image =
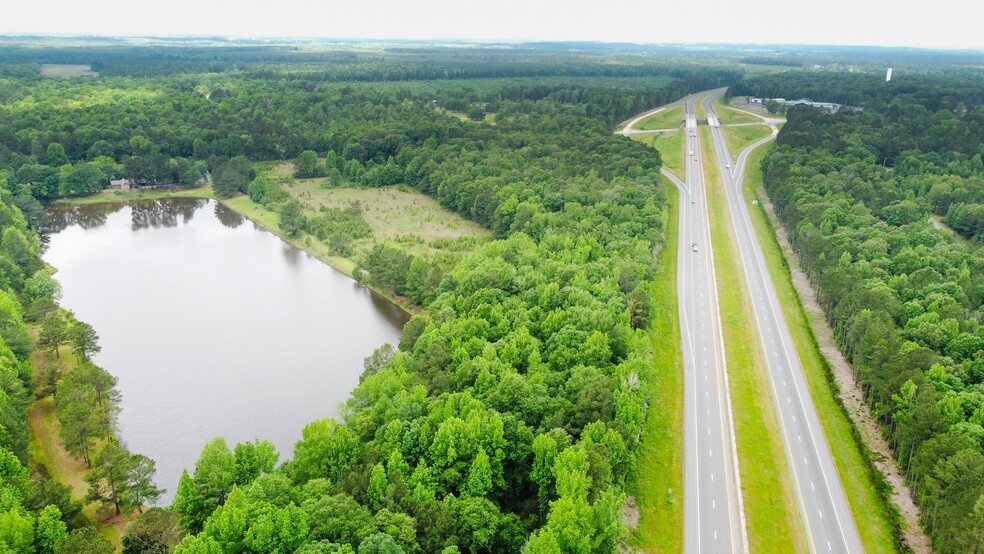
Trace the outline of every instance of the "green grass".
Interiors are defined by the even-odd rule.
[[[697,97],[695,101],[695,117],[699,120],[706,119],[706,111],[704,107],[704,99],[709,95],[702,95]]]
[[[473,241],[472,246],[458,244],[458,251],[467,252],[491,237],[491,233],[476,223],[446,210],[433,198],[408,188],[399,186],[364,188],[343,187],[335,188],[322,188],[323,178],[297,179],[292,177],[293,165],[289,162],[270,162],[257,165],[258,173],[269,180],[278,183],[304,206],[307,215],[316,216],[321,208],[345,209],[355,204],[361,207],[361,215],[372,231],[371,237],[354,241],[352,245],[354,252],[352,258],[356,260],[368,253],[374,244],[381,243],[400,248],[414,255],[428,255],[440,253],[447,248],[446,241]],[[255,216],[266,226],[277,229],[279,216],[253,203],[244,196],[226,202],[233,208],[251,218]],[[318,245],[312,245],[311,250],[318,250]]]
[[[967,245],[970,241],[965,237],[956,232],[945,223],[945,216],[940,216],[931,212],[928,217],[934,221],[936,225],[934,226],[938,231],[951,237],[959,243]]]
[[[667,198],[665,245],[659,256],[659,271],[653,286],[653,304],[655,313],[650,332],[653,352],[654,376],[650,384],[650,407],[636,456],[634,470],[629,479],[628,489],[635,497],[640,516],[640,524],[630,535],[629,544],[646,552],[676,553],[683,551],[683,453],[684,449],[683,402],[683,366],[680,349],[681,339],[680,335],[676,284],[679,192],[670,184],[666,182]]]
[[[353,246],[356,258],[367,253],[375,243],[382,243],[397,247],[416,255],[427,255],[441,252],[444,241],[454,241],[460,239],[473,239],[477,242],[483,242],[492,236],[490,232],[479,225],[445,209],[434,199],[424,194],[405,187],[343,188],[321,188],[322,179],[297,179],[284,185],[285,189],[305,206],[308,215],[316,215],[321,207],[337,209],[345,209],[354,204],[361,206],[361,215],[372,230],[371,238],[354,241]],[[470,251],[474,247],[463,250]]]
[[[631,135],[631,138],[653,147],[659,151],[661,156],[662,162],[664,167],[682,178],[684,174],[685,164],[684,150],[685,136],[685,131],[681,130],[663,134],[641,134]]]
[[[58,200],[54,203],[61,204],[80,205],[102,203],[117,203],[138,200],[180,197],[205,198],[215,198],[210,185],[195,188],[170,191],[160,190],[134,190],[126,191],[106,189],[90,196],[75,198],[66,198]]]
[[[755,332],[753,317],[737,255],[730,215],[716,165],[716,157],[709,155],[713,150],[708,132],[702,128],[701,135],[705,175],[707,179],[707,190],[715,268],[733,414],[742,493],[750,552],[807,552],[807,542],[792,483],[758,338]]]
[[[739,154],[746,148],[755,142],[772,134],[771,128],[764,124],[760,125],[755,125],[735,127],[731,126],[722,126],[729,151],[731,155],[732,163],[736,162]]]
[[[258,174],[280,185],[292,196],[300,201],[309,216],[318,215],[320,207],[344,209],[354,204],[361,206],[361,215],[371,229],[371,237],[352,241],[352,254],[346,257],[335,255],[326,243],[305,232],[298,237],[288,237],[279,228],[280,214],[253,202],[249,197],[242,195],[222,200],[225,205],[274,234],[348,275],[353,276],[358,265],[376,244],[386,244],[416,255],[430,256],[435,255],[461,256],[475,249],[480,244],[490,239],[491,233],[477,224],[444,209],[431,197],[404,187],[348,188],[321,188],[325,178],[294,179],[292,163],[280,161],[256,163]],[[407,311],[417,309],[405,299],[396,296],[391,291],[373,289]]]
[[[751,114],[736,109],[725,103],[723,97],[720,97],[713,102],[716,112],[726,124],[751,123],[761,123],[762,119]],[[769,115],[763,112],[764,117]]]
[[[852,423],[836,394],[829,367],[820,352],[805,312],[793,285],[789,270],[762,203],[751,210],[751,218],[776,288],[780,303],[803,367],[811,395],[853,513],[866,552],[897,552],[897,548],[891,512],[886,500],[880,495],[870,462],[866,459]],[[749,156],[745,190],[746,201],[758,199],[763,182],[760,164],[769,149],[764,147]]]
[[[685,119],[685,106],[680,104],[664,110],[642,120],[633,129],[642,130],[669,129],[678,129],[682,127]]]

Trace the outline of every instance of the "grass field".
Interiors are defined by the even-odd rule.
[[[303,204],[312,216],[322,207],[344,209],[355,203],[361,206],[363,218],[372,230],[372,238],[356,242],[356,251],[368,250],[374,241],[398,246],[414,254],[434,254],[442,249],[438,246],[445,241],[472,238],[484,240],[490,237],[489,231],[459,215],[447,211],[433,198],[408,188],[398,187],[364,188],[342,188],[326,189],[321,187],[322,179],[293,180],[284,187]]]
[[[780,303],[803,367],[813,401],[815,405],[864,545],[867,552],[897,552],[895,534],[887,506],[879,494],[870,473],[869,464],[862,455],[861,447],[854,437],[853,424],[839,402],[828,378],[829,370],[818,348],[807,318],[792,283],[790,273],[765,211],[760,202],[759,208],[751,210],[751,218],[777,291]],[[749,156],[745,192],[746,200],[759,199],[762,185],[761,161],[770,149],[764,147]]]
[[[684,155],[684,149],[685,137],[683,129],[663,134],[641,134],[631,135],[631,138],[653,147],[659,151],[662,159],[663,166],[678,176],[683,176],[685,160]]]
[[[703,95],[696,98],[695,103],[695,115],[698,120],[706,119],[706,111],[704,107],[704,99],[708,95]]]
[[[682,127],[685,119],[685,106],[680,104],[664,110],[644,119],[637,124],[634,128],[638,130],[673,129],[677,129]]]
[[[98,72],[93,72],[90,65],[72,64],[41,64],[40,71],[42,76],[47,77],[70,78],[84,76],[98,76]]]
[[[654,374],[650,396],[650,406],[633,472],[629,479],[628,489],[635,497],[640,516],[640,524],[630,535],[629,544],[646,552],[676,553],[683,551],[683,448],[683,367],[680,349],[680,336],[676,282],[678,250],[677,246],[679,192],[671,184],[666,183],[667,195],[666,240],[659,259],[659,272],[653,287],[653,303],[655,315],[651,328]]]
[[[722,127],[731,157],[732,163],[736,162],[739,154],[746,148],[755,142],[770,135],[772,132],[769,126],[764,124],[734,127],[726,125]]]
[[[279,228],[280,215],[254,202],[247,196],[242,195],[221,201],[233,210],[281,238],[350,276],[375,244],[384,244],[398,248],[415,255],[435,255],[447,253],[456,256],[466,254],[491,237],[490,232],[477,224],[442,208],[437,201],[421,193],[402,187],[358,188],[321,188],[324,178],[296,179],[292,177],[293,167],[290,162],[265,162],[255,164],[259,174],[273,182],[278,183],[304,206],[307,215],[317,215],[320,207],[335,208],[347,208],[356,202],[361,208],[361,215],[371,229],[371,237],[352,241],[353,254],[345,258],[334,254],[326,243],[307,233],[295,238],[287,237]],[[408,311],[416,308],[386,290],[373,289]]]
[[[707,190],[715,268],[732,406],[742,492],[750,551],[755,552],[808,552],[807,543],[792,483],[759,343],[740,265],[725,193],[721,184],[709,132],[701,128],[701,135]]]
[[[750,114],[734,109],[724,102],[723,97],[719,97],[714,103],[715,111],[726,124],[755,123],[762,122],[762,119]],[[769,116],[767,113],[763,112],[763,116]]]
[[[433,198],[405,187],[353,188],[322,188],[323,178],[309,179],[294,179],[290,176],[294,166],[288,162],[257,164],[260,174],[275,182],[280,182],[285,189],[303,204],[308,215],[316,215],[321,207],[343,209],[355,204],[360,205],[362,217],[372,230],[372,237],[353,241],[354,259],[366,253],[377,243],[387,244],[417,255],[434,254],[444,250],[448,241],[471,241],[471,245],[462,251],[469,251],[492,235],[479,225],[445,209]],[[259,217],[265,211],[264,223],[276,224],[279,217],[257,205],[254,213]],[[233,207],[239,207],[246,200],[234,199]]]

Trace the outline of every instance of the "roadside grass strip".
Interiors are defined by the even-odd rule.
[[[717,285],[733,413],[742,492],[750,552],[806,553],[808,549],[805,532],[799,512],[765,367],[755,330],[753,315],[747,294],[742,268],[737,259],[738,250],[732,232],[732,224],[709,132],[701,128],[701,139],[715,269],[717,276],[731,276],[718,279]]]
[[[650,405],[636,457],[634,470],[628,480],[628,490],[635,498],[640,517],[639,525],[630,535],[628,544],[645,552],[674,553],[683,552],[684,524],[683,472],[684,435],[684,402],[683,369],[676,286],[679,221],[679,191],[664,178],[667,201],[665,216],[665,245],[659,255],[658,273],[652,288],[654,314],[650,332],[652,344],[654,369],[649,397]]]

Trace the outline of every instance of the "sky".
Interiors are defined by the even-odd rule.
[[[123,0],[10,0],[0,13],[0,34],[139,35],[218,35],[244,37],[301,37],[395,39],[553,40],[654,43],[732,43],[862,45],[984,49],[984,36],[972,0],[935,0],[913,9],[899,0],[832,0],[804,2],[793,0],[702,0],[698,2],[658,0],[499,0],[478,2],[466,0],[176,0],[159,1]]]

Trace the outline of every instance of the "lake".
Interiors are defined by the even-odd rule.
[[[408,316],[403,311],[343,274],[263,230],[214,200],[180,198],[107,205],[103,204],[50,208],[45,260],[58,269],[56,276],[63,288],[61,305],[95,328],[102,350],[92,359],[117,378],[123,401],[117,434],[129,450],[149,456],[157,462],[157,483],[168,490],[160,504],[171,502],[182,468],[192,470],[203,445],[216,436],[224,436],[231,449],[238,442],[261,438],[275,443],[283,460],[290,457],[304,425],[316,419],[333,416],[358,382],[364,359],[384,343],[396,344]]]

